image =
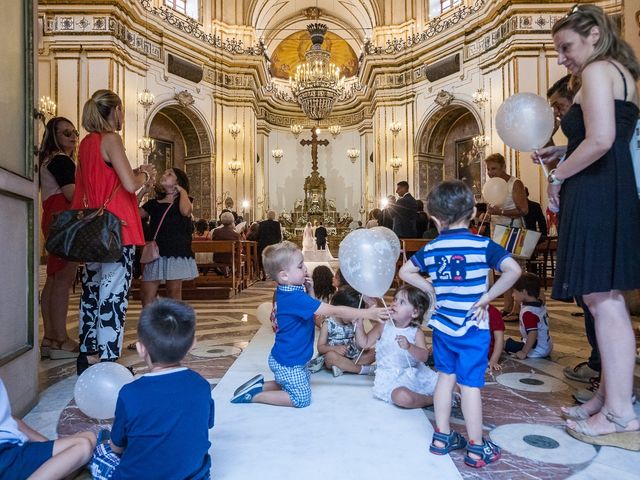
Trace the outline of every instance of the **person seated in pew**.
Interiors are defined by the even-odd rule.
[[[269,357],[269,366],[274,374],[274,380],[265,382],[262,374],[257,375],[236,389],[230,403],[261,403],[273,405],[302,408],[310,405],[311,401],[310,373],[306,365],[312,356],[315,328],[314,315],[335,316],[352,321],[358,318],[366,318],[372,320],[386,319],[387,314],[384,308],[359,309],[343,306],[329,305],[314,298],[313,284],[306,268],[301,250],[293,242],[286,241],[267,247],[263,253],[263,263],[266,273],[277,282],[272,320],[275,332],[275,342]]]
[[[220,226],[214,229],[211,233],[211,240],[231,240],[236,241],[241,240],[241,235],[236,231],[235,224],[235,220],[232,212],[227,211],[222,213],[220,216]],[[213,253],[213,263],[218,264],[214,269],[218,274],[227,277],[230,275],[232,257],[232,253]]]

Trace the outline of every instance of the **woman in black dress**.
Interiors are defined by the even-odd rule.
[[[589,5],[577,5],[553,26],[553,39],[559,56],[557,62],[569,69],[578,85],[574,103],[560,123],[568,141],[567,147],[548,147],[534,154],[534,160],[546,163],[566,153],[566,159],[549,173],[549,201],[551,206],[559,207],[559,238],[556,273],[552,293],[552,298],[565,299],[581,296],[595,318],[596,335],[602,359],[601,387],[596,396],[582,406],[563,409],[569,434],[588,443],[640,450],[640,424],[631,404],[635,355],[635,339],[622,291],[640,288],[640,250],[636,247],[640,234],[640,202],[636,188],[629,143],[638,118],[638,95],[634,84],[640,77],[640,66],[632,50],[618,35],[616,28],[600,7]]]

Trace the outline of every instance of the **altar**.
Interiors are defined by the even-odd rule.
[[[328,236],[327,240],[328,246],[333,252],[337,252],[340,241],[350,232],[350,228],[353,218],[348,210],[341,213],[336,208],[335,201],[327,196],[325,178],[318,173],[317,150],[318,145],[326,146],[330,143],[327,139],[318,142],[316,130],[311,128],[312,140],[300,140],[302,145],[311,145],[312,171],[310,175],[305,178],[304,187],[304,198],[295,200],[294,207],[291,211],[283,210],[280,214],[280,221],[285,239],[290,240],[302,245],[302,237],[305,226],[310,222],[315,227],[322,225],[327,229]]]

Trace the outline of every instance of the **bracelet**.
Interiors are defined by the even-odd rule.
[[[563,180],[558,179],[555,174],[556,170],[554,167],[549,173],[547,179],[550,185],[559,185],[563,183]]]
[[[149,173],[148,172],[144,170],[140,170],[141,173],[145,175],[145,184],[149,182],[150,178],[151,178]]]

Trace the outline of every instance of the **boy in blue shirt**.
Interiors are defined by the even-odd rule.
[[[91,432],[81,432],[75,435],[54,440],[50,440],[31,428],[23,421],[12,417],[8,395],[2,380],[0,378],[0,480],[18,480],[28,478],[34,480],[55,480],[69,477],[87,464],[91,456],[96,440],[95,434]]]
[[[311,405],[310,373],[306,365],[312,357],[315,328],[314,315],[335,316],[346,319],[367,318],[373,320],[386,317],[385,309],[379,308],[359,309],[343,306],[336,306],[323,303],[313,297],[313,284],[307,272],[302,253],[297,246],[291,242],[286,241],[266,247],[262,255],[265,272],[278,283],[275,295],[275,342],[269,357],[269,366],[274,374],[274,381],[264,382],[263,375],[258,375],[236,389],[231,403],[249,403],[253,402],[301,408]]]
[[[211,461],[208,452],[210,446],[208,430],[214,426],[214,404],[209,383],[196,372],[181,366],[181,361],[194,344],[195,330],[195,311],[185,303],[167,299],[161,299],[149,305],[142,311],[138,326],[138,340],[136,347],[138,354],[145,362],[150,372],[121,388],[116,405],[115,416],[110,435],[110,447],[99,446],[90,467],[95,478],[118,480],[130,479],[201,480],[210,478]],[[121,455],[119,460],[113,454]]]
[[[482,437],[482,404],[480,388],[484,386],[484,374],[487,368],[490,337],[487,310],[488,303],[508,290],[520,276],[521,269],[505,249],[488,238],[473,234],[467,229],[475,213],[475,203],[472,191],[465,183],[456,180],[443,182],[428,194],[427,211],[438,227],[439,236],[414,255],[400,270],[400,277],[408,283],[436,295],[436,308],[428,324],[433,330],[433,353],[439,377],[434,394],[434,405],[436,428],[430,448],[431,453],[442,455],[456,449],[468,448],[464,463],[473,467],[481,467],[500,459],[500,448]],[[455,385],[460,383],[462,395],[462,408],[469,437],[469,443],[458,433],[450,429],[451,398]],[[500,270],[501,276],[487,292],[489,269]],[[430,279],[423,278],[420,273],[428,273]]]

